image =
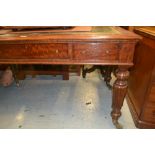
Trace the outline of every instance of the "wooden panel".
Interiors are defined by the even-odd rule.
[[[97,43],[80,43],[75,45],[73,45],[73,59],[80,60],[118,60],[119,58],[118,48],[117,44],[113,44]]]
[[[122,62],[133,62],[133,59],[135,47],[135,43],[127,43],[121,44],[120,42],[119,47],[120,51],[119,52],[119,61]]]
[[[130,75],[128,83],[129,83],[128,87],[132,95],[133,100],[137,100],[139,102],[136,102],[134,106],[135,106],[136,112],[139,115],[141,112],[141,107],[143,106],[145,99],[146,94],[152,72],[152,67],[154,63],[154,61],[153,52],[149,50],[149,48],[145,45],[142,43],[140,43],[137,47],[135,51],[134,60],[134,65],[131,69]],[[150,52],[147,52],[148,51]]]
[[[148,121],[153,122],[155,123],[155,108],[150,106],[149,106],[145,107],[145,108],[143,112],[143,116],[142,117],[144,121]]]
[[[128,87],[129,88],[128,95],[130,99],[132,104],[131,105],[128,101],[130,109],[137,127],[144,128],[155,128],[155,83],[153,82],[155,78],[155,42],[154,38],[152,38],[150,34],[139,33],[139,31],[135,31],[142,35],[143,39],[142,40],[136,47],[133,61],[134,65],[131,69]]]
[[[68,44],[64,44],[58,43],[60,44],[55,44],[49,43],[51,44],[6,44],[0,44],[0,59],[9,59],[11,57],[13,59],[25,59],[29,58],[30,59],[41,58],[48,59],[46,58],[63,59],[68,59],[69,57],[68,48]]]
[[[149,96],[149,101],[154,102],[155,102],[155,83],[154,83],[151,89]]]
[[[154,84],[155,86],[155,63],[153,68],[152,75],[152,81]]]

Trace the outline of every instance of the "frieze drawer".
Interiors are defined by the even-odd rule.
[[[8,45],[2,44],[0,46],[0,59],[19,59],[17,58],[24,59],[33,59],[37,58],[50,59],[50,58],[57,59],[67,59],[69,58],[68,45],[69,44],[59,43],[55,43],[53,44],[50,43],[46,44],[11,44],[6,44]]]
[[[112,43],[108,44],[100,43],[81,43],[74,45],[73,43],[73,59],[78,60],[84,60],[82,59],[87,60],[118,60],[119,58],[118,46],[116,44]]]

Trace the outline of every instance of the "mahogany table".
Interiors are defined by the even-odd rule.
[[[129,74],[128,68],[133,65],[133,58],[135,46],[137,42],[141,39],[138,35],[123,29],[119,27],[103,27],[89,27],[87,31],[87,27],[77,27],[79,28],[71,31],[67,30],[41,30],[35,31],[31,30],[15,31],[8,30],[4,33],[0,33],[0,64],[49,64],[53,65],[57,64],[62,65],[83,65],[87,64],[98,65],[113,65],[118,66],[116,73],[116,80],[113,86],[112,97],[112,110],[111,114],[113,123],[118,128],[122,127],[118,124],[118,119],[121,115],[121,108],[123,104],[124,99],[126,95],[128,84],[127,86]]]

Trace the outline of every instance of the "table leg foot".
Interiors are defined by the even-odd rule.
[[[116,128],[117,129],[123,129],[123,125],[118,122],[118,120],[114,120],[114,118],[112,121],[114,125]]]

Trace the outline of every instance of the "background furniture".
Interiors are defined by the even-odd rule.
[[[33,78],[38,75],[51,75],[55,76],[58,75],[62,75],[63,80],[69,80],[69,66],[67,65],[52,65],[54,66],[48,65],[11,65],[11,68],[16,77],[17,82],[19,80],[24,80],[26,77],[26,75],[31,75]]]
[[[112,79],[111,74],[112,72],[116,72],[115,71],[117,67],[118,66],[113,67],[115,66],[108,66],[110,65],[105,66],[101,65],[95,65],[90,68],[86,68],[83,66],[82,70],[82,74],[83,78],[86,78],[86,74],[89,73],[90,73],[96,70],[97,69],[99,69],[101,74],[104,79],[104,81],[105,81],[108,88],[111,89],[112,89],[112,87],[110,83],[111,79]]]
[[[55,76],[58,75],[62,75],[63,80],[69,80],[69,73],[76,73],[76,75],[80,76],[81,66],[77,66],[73,67],[75,66],[65,65],[18,65],[18,68],[17,77],[20,81],[21,80],[25,79],[26,75],[32,75],[30,76],[35,77],[37,75],[51,75]]]
[[[52,66],[50,65],[18,65],[17,71],[18,70],[16,74],[17,74],[17,78],[20,80],[24,80],[27,74],[28,75],[32,75],[30,76],[34,77],[38,75],[54,75],[54,76],[58,75],[62,75],[63,80],[69,80],[69,66],[67,65],[61,65],[63,66],[57,65]]]
[[[130,76],[129,80],[128,91],[128,96],[127,96],[129,108],[130,108],[135,124],[138,128],[155,128],[155,27],[142,27],[144,28],[139,28],[135,29],[135,32],[143,37],[143,39],[137,46],[135,51],[134,62],[135,65],[132,67]]]
[[[24,80],[26,77],[26,75],[32,75],[30,76],[34,77],[38,75],[50,75],[54,76],[58,75],[62,75],[63,80],[69,80],[69,78],[70,72],[73,76],[72,72],[73,73],[75,74],[73,75],[80,76],[81,72],[81,68],[83,68],[79,65],[74,66],[70,65],[64,65],[66,66],[62,65],[16,65],[14,66],[16,74],[16,75],[19,81],[20,80]],[[11,66],[9,65],[0,65],[0,71],[4,71],[10,66],[11,68],[12,64]]]

